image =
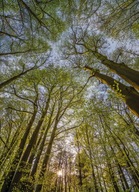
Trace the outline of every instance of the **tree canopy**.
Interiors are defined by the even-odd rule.
[[[122,192],[120,191],[133,192],[139,190],[139,75],[139,50],[138,46],[139,42],[139,2],[136,0],[123,0],[119,1],[115,0],[72,0],[1,0],[0,6],[0,100],[1,117],[0,122],[0,190],[4,192],[98,192]]]

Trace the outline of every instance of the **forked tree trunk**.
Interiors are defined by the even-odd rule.
[[[63,98],[63,92],[64,92],[63,90],[60,94],[60,100],[58,102],[58,110],[56,115],[55,120],[52,131],[51,135],[47,148],[45,156],[43,160],[42,166],[40,171],[39,178],[44,178],[46,171],[47,167],[51,152],[55,136],[55,135],[57,128],[58,124],[60,120],[63,116],[65,113],[67,109],[71,103],[74,97],[75,96],[73,96],[64,108],[65,109],[61,110],[62,109],[62,105],[61,101],[63,100],[62,96]],[[43,187],[43,183],[39,184],[36,187],[35,192],[39,192],[41,191]]]

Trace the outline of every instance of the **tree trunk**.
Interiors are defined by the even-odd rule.
[[[136,71],[130,68],[126,65],[123,63],[117,63],[111,60],[110,60],[105,56],[99,53],[95,53],[95,55],[100,61],[101,59],[102,64],[104,64],[106,66],[112,71],[118,75],[132,86],[135,88],[133,89],[139,90],[139,71]]]
[[[86,134],[88,149],[90,162],[92,171],[92,177],[94,184],[94,192],[99,192],[97,181],[95,172],[94,167],[93,158],[91,146],[90,139],[89,140],[90,137],[86,126]],[[98,179],[98,176],[97,177]]]
[[[92,52],[95,57],[100,60],[102,64],[109,68],[110,70],[118,75],[132,86],[135,88],[133,89],[139,90],[139,71],[136,71],[130,68],[126,65],[123,63],[117,63],[107,58],[107,57],[100,53],[96,50],[95,51],[91,49],[85,44],[80,44],[83,45],[88,51]]]
[[[54,103],[53,108],[51,112],[51,116],[50,116],[48,124],[46,129],[44,133],[43,140],[41,142],[40,146],[38,150],[39,151],[35,159],[35,161],[31,171],[30,176],[32,176],[34,179],[34,176],[37,170],[37,166],[39,162],[41,156],[41,152],[42,153],[46,138],[48,131],[50,127],[53,114],[55,106],[55,105]],[[29,163],[33,163],[31,162],[29,161]]]
[[[54,139],[55,135],[55,134],[57,127],[58,122],[57,122],[54,127],[52,131],[51,136],[49,143],[47,147],[46,154],[44,158],[40,173],[39,177],[42,178],[44,177],[48,163],[51,152]],[[43,184],[38,184],[36,187],[35,192],[40,192],[43,186]]]
[[[12,180],[16,171],[15,171],[18,165],[18,164],[20,161],[21,156],[27,140],[30,130],[34,122],[37,112],[37,110],[35,106],[34,112],[27,127],[22,139],[21,140],[19,147],[19,149],[17,151],[12,164],[15,167],[13,171],[13,169],[12,165],[8,173],[8,175],[7,175],[1,190],[1,192],[5,192],[9,191]]]
[[[124,191],[131,189],[130,188],[124,174],[122,169],[121,165],[120,165],[115,153],[114,149],[110,143],[110,146],[112,150],[113,154],[115,157],[115,163],[117,166],[118,171],[120,178],[122,186]]]
[[[107,150],[105,145],[104,143],[103,149],[104,147],[104,151],[106,155],[106,159],[109,172],[111,181],[114,189],[115,191],[116,192],[120,192],[117,182],[115,178],[115,174],[111,164],[110,159],[108,155]]]
[[[8,191],[8,192],[12,192],[12,191],[15,185],[16,186],[17,186],[22,176],[23,172],[24,168],[25,170],[26,163],[30,154],[31,151],[34,146],[35,142],[36,143],[38,135],[39,132],[42,124],[44,120],[44,118],[47,113],[48,108],[49,106],[50,96],[50,94],[46,103],[45,110],[44,110],[40,119],[34,131],[27,147],[21,159],[18,170],[15,172],[14,177],[12,180],[11,186],[10,187]]]
[[[77,144],[77,150],[78,150],[77,154],[78,160],[77,158],[78,162],[78,166],[79,176],[79,185],[81,188],[83,183],[82,179],[83,181],[82,170],[82,165],[80,155],[80,146],[78,133],[77,131],[76,136],[77,142],[76,140]]]
[[[121,97],[127,105],[132,112],[137,116],[139,117],[139,94],[133,87],[129,87],[121,83],[113,78],[106,75],[102,74],[97,71],[94,70],[94,69],[87,66],[84,68],[86,69],[93,72],[93,73],[92,77],[93,76],[100,80],[103,84],[106,84],[117,93],[118,93],[119,97]]]
[[[113,132],[111,130],[107,124],[106,125],[107,127],[109,132],[110,132],[111,135],[118,148],[122,155],[123,156],[125,157],[126,168],[127,170],[131,175],[138,189],[139,189],[139,172],[135,167],[129,156],[126,146],[119,136]],[[120,142],[120,145],[119,142],[117,140],[117,138]],[[101,122],[102,124],[102,119]]]
[[[100,134],[103,145],[102,145],[106,158],[106,160],[109,172],[111,182],[113,186],[115,192],[120,192],[118,184],[116,180],[116,177],[114,176],[116,176],[112,166],[111,159],[110,160],[111,156],[110,158],[107,148],[105,144],[105,140],[103,139],[104,137],[104,135]],[[100,118],[101,125],[105,134],[106,134],[106,132],[103,120],[101,116],[99,114],[99,120]]]

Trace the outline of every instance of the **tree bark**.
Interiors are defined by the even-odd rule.
[[[110,60],[105,56],[99,53],[95,53],[95,55],[100,61],[101,59],[102,64],[108,67],[110,70],[118,75],[132,86],[135,87],[133,88],[139,91],[139,71],[136,71],[130,68],[126,65],[123,63],[117,63],[111,60]]]
[[[135,87],[133,88],[139,91],[139,71],[134,70],[130,68],[126,65],[123,63],[117,63],[109,59],[105,56],[97,51],[98,50],[93,50],[89,48],[86,44],[79,44],[85,47],[88,51],[92,52],[94,56],[102,62],[102,64],[109,68],[110,70],[118,75],[132,86]]]
[[[85,69],[86,69],[93,72],[92,78],[93,76],[100,80],[103,84],[106,84],[113,90],[117,93],[118,93],[119,97],[121,97],[127,105],[132,112],[137,116],[139,117],[139,94],[133,87],[129,87],[121,83],[113,78],[103,74],[97,71],[94,71],[94,69],[90,67],[86,66]]]

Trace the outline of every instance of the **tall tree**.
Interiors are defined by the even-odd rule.
[[[139,87],[139,72],[129,67],[128,66],[127,64],[123,63],[119,63],[114,61],[110,59],[105,55],[101,53],[103,49],[102,50],[104,42],[100,37],[101,36],[94,35],[90,36],[88,31],[81,28],[79,28],[79,30],[75,28],[76,29],[72,28],[72,32],[71,39],[67,48],[67,55],[71,57],[71,61],[77,69],[78,68],[86,70],[89,70],[91,73],[90,77],[95,77],[101,81],[102,83],[107,84],[107,85],[121,96],[127,105],[133,112],[133,113],[139,117],[139,110],[138,112],[139,106],[138,107],[139,93],[138,94]],[[103,65],[107,67],[110,71],[111,72],[119,76],[121,81],[123,80],[127,82],[127,83],[131,85],[130,87],[114,78],[106,74],[100,72],[105,70],[105,68],[103,68]],[[97,66],[93,67],[93,64],[94,66],[96,61]],[[101,63],[97,64],[98,60]],[[73,56],[74,54],[74,60],[73,58],[72,54]]]

